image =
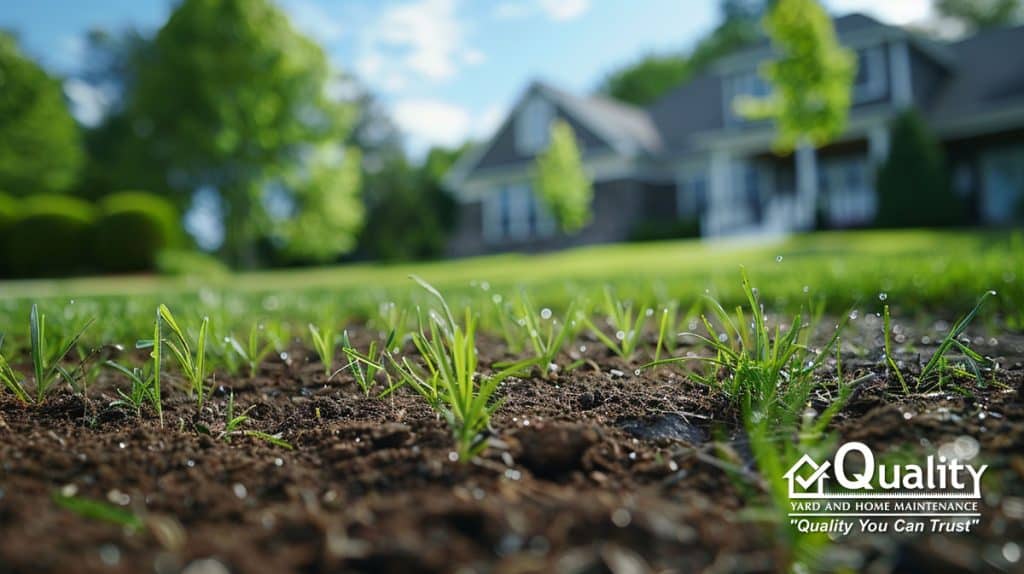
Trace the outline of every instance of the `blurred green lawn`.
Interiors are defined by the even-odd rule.
[[[362,264],[292,270],[240,273],[214,280],[162,277],[108,277],[0,283],[0,332],[20,323],[31,301],[40,301],[44,308],[68,307],[73,299],[75,312],[65,311],[68,317],[88,312],[142,325],[151,320],[151,307],[163,301],[188,313],[205,312],[231,326],[253,316],[269,315],[296,321],[315,320],[329,314],[347,318],[371,318],[382,301],[403,304],[425,302],[422,291],[407,277],[414,273],[441,288],[456,305],[491,305],[496,293],[506,298],[526,289],[538,305],[563,306],[571,299],[597,299],[607,284],[619,295],[655,305],[677,297],[684,309],[708,292],[728,304],[743,302],[738,269],[744,265],[771,310],[790,310],[812,298],[824,297],[830,309],[841,310],[860,305],[865,313],[881,310],[880,294],[896,309],[906,312],[928,310],[948,316],[966,311],[985,290],[999,292],[990,307],[1018,322],[1024,307],[1024,239],[1019,232],[933,231],[903,230],[816,233],[783,239],[741,239],[716,243],[685,241],[597,246],[541,255],[503,255],[442,262],[393,265]]]

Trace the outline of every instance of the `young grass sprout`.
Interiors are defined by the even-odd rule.
[[[30,313],[29,330],[30,352],[35,383],[34,394],[30,393],[23,377],[11,367],[8,360],[0,353],[0,382],[20,400],[26,403],[33,402],[41,404],[60,376],[70,385],[74,385],[76,377],[62,367],[61,363],[78,342],[84,332],[92,322],[91,318],[79,329],[70,336],[60,341],[53,352],[48,352],[48,345],[46,329],[46,316],[38,311],[37,305],[33,305]],[[0,348],[4,338],[0,334]]]
[[[190,392],[197,402],[197,408],[201,410],[205,399],[214,387],[206,384],[207,365],[206,360],[207,335],[209,323],[209,317],[204,317],[200,325],[197,336],[194,340],[180,327],[172,313],[165,305],[161,304],[158,309],[162,321],[170,330],[170,337],[162,340],[175,358],[188,383]]]
[[[466,310],[464,323],[458,323],[440,292],[420,278],[411,277],[439,301],[444,314],[431,312],[425,329],[421,320],[418,331],[413,333],[413,339],[429,374],[425,375],[405,358],[401,362],[393,361],[400,379],[399,384],[407,384],[423,396],[447,421],[453,432],[460,461],[467,462],[487,447],[486,433],[491,416],[502,402],[494,399],[499,385],[512,371],[507,370],[488,376],[477,373],[478,358],[475,343],[475,319],[470,310]]]
[[[227,341],[234,353],[244,361],[248,367],[248,373],[250,377],[255,376],[259,366],[262,362],[279,344],[272,336],[268,336],[263,323],[255,323],[250,329],[244,346],[233,336],[228,336]]]
[[[639,343],[642,330],[650,309],[635,311],[632,302],[626,302],[613,296],[610,288],[606,287],[604,291],[603,308],[608,325],[615,331],[614,338],[610,337],[585,314],[583,319],[593,335],[618,356],[627,361],[631,360]]]
[[[331,377],[334,371],[334,356],[336,341],[336,337],[333,322],[328,321],[319,327],[311,323],[308,326],[312,341],[313,346],[319,357],[324,368],[325,376]]]

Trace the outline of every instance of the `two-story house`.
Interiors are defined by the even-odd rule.
[[[890,141],[889,126],[894,116],[910,107],[917,108],[946,147],[955,191],[971,199],[973,222],[1005,225],[1019,218],[1024,198],[1024,57],[1024,27],[991,30],[953,42],[939,42],[902,28],[886,25],[858,13],[834,20],[839,40],[857,54],[858,66],[847,130],[823,149],[802,148],[787,156],[774,153],[775,128],[769,122],[748,120],[734,113],[733,99],[741,95],[766,95],[769,89],[757,70],[773,54],[767,41],[724,59],[645,109],[591,96],[577,96],[537,81],[527,88],[493,137],[467,154],[446,177],[460,207],[459,223],[450,245],[451,255],[464,255],[507,250],[538,250],[628,239],[641,223],[695,220],[706,237],[794,232],[820,225],[838,228],[870,225],[879,205],[874,183],[875,167],[887,157]],[[558,117],[568,122],[576,132],[586,170],[594,182],[593,220],[580,234],[560,235],[530,187],[534,157],[545,148],[551,122]]]

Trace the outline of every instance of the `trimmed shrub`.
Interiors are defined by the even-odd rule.
[[[629,241],[637,242],[661,241],[688,238],[695,238],[700,236],[700,226],[699,219],[693,219],[650,221],[641,223],[634,227],[629,236]]]
[[[891,127],[891,141],[889,157],[879,170],[877,175],[878,211],[876,222],[879,227],[922,227],[955,225],[964,222],[967,211],[963,202],[953,192],[947,172],[944,152],[939,141],[916,112],[908,111],[895,118]]]
[[[15,217],[4,233],[3,256],[8,273],[18,277],[38,277],[70,275],[88,268],[88,241],[94,217],[94,208],[88,203],[76,198],[56,195],[35,195],[22,200]]]
[[[156,267],[161,274],[191,278],[207,281],[225,278],[231,274],[228,267],[214,256],[200,251],[180,249],[170,249],[159,252],[156,259]]]
[[[18,201],[9,195],[0,191],[0,245],[6,245],[7,241],[7,228],[17,216]],[[6,262],[0,253],[0,277],[4,277],[8,275]]]
[[[181,236],[179,216],[174,206],[164,198],[146,192],[126,191],[104,197],[99,203],[100,215],[96,222],[93,241],[94,259],[103,271],[124,272],[152,270],[156,267],[158,252],[179,246]]]

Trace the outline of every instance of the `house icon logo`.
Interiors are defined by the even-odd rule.
[[[789,495],[790,499],[813,498],[820,498],[824,496],[824,482],[828,477],[827,470],[831,467],[831,463],[827,461],[819,465],[808,454],[804,454],[783,476],[788,482]]]

